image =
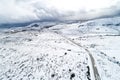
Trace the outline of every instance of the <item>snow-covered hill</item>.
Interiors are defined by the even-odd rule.
[[[110,33],[115,34],[119,33],[117,34],[120,34],[119,30],[120,32],[120,17],[115,17],[113,18],[107,18],[99,19],[88,21],[79,25],[80,30],[85,33],[85,32],[89,32],[90,31],[95,32],[108,33],[110,36]],[[116,33],[114,32],[118,32]]]
[[[112,18],[106,18],[93,20],[81,23],[71,24],[67,25],[67,28],[65,25],[65,27],[58,30],[57,31],[62,34],[66,36],[72,40],[73,40],[77,43],[80,44],[88,49],[93,55],[95,59],[97,64],[96,63],[100,75],[102,80],[118,80],[120,79],[119,75],[120,67],[120,35],[120,17],[116,17]],[[55,30],[56,29],[50,28],[53,30]],[[57,28],[57,25],[56,27],[53,28]]]
[[[80,48],[69,41],[65,39],[59,35],[49,31],[45,30],[28,30],[28,29],[23,31],[23,29],[14,29],[16,30],[6,31],[1,33],[0,36],[0,80],[72,80],[73,78],[76,80],[82,79],[87,80],[90,75],[89,72],[88,67],[89,69],[88,60],[86,55],[86,51],[84,49]]]
[[[93,57],[95,61],[95,65],[98,70],[101,80],[120,80],[120,57],[119,52],[120,54],[120,47],[119,49],[120,43],[119,44],[120,38],[120,17],[113,17],[115,18],[110,18],[98,19],[85,22],[81,23],[75,23],[67,24],[63,23],[59,24],[48,24],[43,26],[43,24],[41,27],[40,23],[35,23],[25,27],[6,29],[1,29],[0,32],[0,80],[94,80],[91,66],[92,66],[88,55],[88,51],[90,52]],[[77,46],[80,45],[81,47]]]

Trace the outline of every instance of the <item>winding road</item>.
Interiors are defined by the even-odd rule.
[[[50,30],[49,31],[51,32],[59,35],[66,39],[72,43],[78,46],[79,47],[83,48],[88,54],[87,54],[90,60],[89,60],[91,64],[90,69],[91,71],[92,70],[93,75],[89,75],[92,76],[93,79],[90,80],[101,80],[97,67],[95,61],[94,57],[92,55],[89,50],[82,46],[81,44],[77,43],[69,38],[57,32]],[[91,68],[92,68],[93,69],[91,69]]]

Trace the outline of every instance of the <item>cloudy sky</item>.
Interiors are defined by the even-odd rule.
[[[120,11],[120,0],[0,0],[0,24],[3,23],[16,23],[27,22],[37,20],[45,21],[46,20],[62,20],[60,21],[69,20],[80,20],[91,19],[101,17],[119,15]]]

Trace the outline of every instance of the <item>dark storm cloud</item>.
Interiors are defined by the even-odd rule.
[[[56,20],[60,21],[69,20],[83,20],[97,18],[101,17],[105,17],[116,16],[120,14],[120,4],[119,0],[70,0],[50,0],[17,0],[0,0],[0,23],[19,23],[33,21],[38,20],[42,21],[43,20]]]

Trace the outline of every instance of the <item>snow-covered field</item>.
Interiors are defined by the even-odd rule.
[[[82,79],[87,80],[88,68],[89,67],[87,58],[85,50],[73,44],[59,35],[56,34],[48,31],[46,30],[39,31],[35,31],[31,30],[31,31],[20,32],[20,29],[17,33],[17,30],[14,34],[13,30],[12,32],[8,32],[2,33],[0,35],[0,80],[78,80]]]
[[[87,48],[93,56],[95,60],[96,66],[99,72],[99,73],[101,80],[120,80],[120,42],[119,44],[120,38],[120,17],[116,17],[114,18],[99,19],[88,21],[83,23],[59,24],[52,26],[48,26],[45,28],[31,26],[33,27],[30,27],[16,28],[0,30],[0,80],[93,80],[90,66],[91,66],[88,56],[88,54],[85,49],[83,48]],[[84,47],[80,47],[68,40],[69,39]]]
[[[80,24],[78,23],[74,24],[70,24],[66,27],[58,30],[58,32],[66,36],[77,43],[80,44],[88,49],[92,54],[93,55],[96,62],[96,65],[98,69],[101,79],[102,80],[120,80],[120,41],[120,17],[116,17],[114,18],[110,18],[94,20],[88,21]],[[50,28],[53,30],[56,30],[52,28]]]

